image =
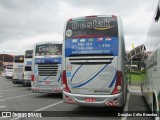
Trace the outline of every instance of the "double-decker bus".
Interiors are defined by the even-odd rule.
[[[27,85],[31,85],[31,78],[32,72],[31,68],[32,64],[32,60],[33,50],[26,50],[25,52],[24,61],[23,74],[23,83],[22,81],[23,86]]]
[[[61,75],[62,67],[61,69],[62,63],[62,42],[58,41],[55,41],[51,42],[37,43],[34,47],[33,55],[32,68],[32,74],[33,74],[31,79],[32,79],[31,84],[32,88],[31,86],[33,92],[46,93],[60,93],[62,92],[61,85]]]
[[[158,5],[156,11],[151,24],[149,30],[146,41],[145,42],[145,47],[144,51],[145,55],[143,61],[146,67],[145,68],[145,78],[142,84],[141,89],[142,87],[142,92],[147,103],[148,104],[151,111],[157,113],[155,112],[160,110],[160,2],[159,0]],[[158,117],[155,119],[159,119]]]
[[[13,79],[12,80],[13,84],[18,83],[22,83],[23,75],[23,69],[24,59],[24,55],[16,55],[15,57],[14,55],[13,64]]]
[[[13,65],[6,65],[6,78],[12,78],[13,76]]]
[[[67,21],[64,35],[63,48],[63,71],[62,75],[63,97],[63,101],[66,103],[77,104],[81,105],[94,106],[123,107],[125,103],[127,92],[127,80],[125,74],[125,52],[124,35],[122,23],[120,17],[112,15],[113,16],[89,16],[70,19]]]

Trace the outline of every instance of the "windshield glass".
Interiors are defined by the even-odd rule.
[[[31,66],[25,66],[25,71],[31,71]]]
[[[24,56],[15,56],[14,58],[14,62],[17,63],[23,63],[24,61]]]
[[[25,58],[32,58],[33,50],[27,50],[25,54]]]

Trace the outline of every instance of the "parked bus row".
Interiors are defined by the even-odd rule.
[[[64,36],[63,42],[61,42],[54,40],[51,42],[38,43],[34,46],[33,50],[26,51],[25,56],[21,55],[14,57],[13,66],[13,70],[11,65],[6,67],[6,73],[7,77],[11,77],[11,72],[13,71],[12,78],[13,83],[31,84],[31,89],[33,92],[44,93],[63,93],[63,102],[70,104],[75,104],[92,106],[123,107],[126,101],[128,80],[126,64],[125,53],[124,35],[122,22],[120,18],[116,16],[112,15],[113,16],[88,16],[76,18],[69,19],[65,25]],[[147,39],[145,43],[144,51],[145,55],[141,61],[145,64],[145,69],[144,67],[145,75],[144,73],[145,78],[141,85],[141,89],[145,99],[153,112],[159,111],[160,105],[160,62],[160,24],[159,20],[160,16],[160,2],[159,0],[157,10],[149,30]],[[152,54],[146,56],[147,52]]]
[[[70,104],[75,104],[91,106],[96,106],[119,107],[123,107],[126,101],[128,80],[126,72],[125,63],[125,52],[124,35],[122,22],[120,18],[116,16],[112,15],[113,16],[88,16],[70,19],[66,23],[64,33],[64,38],[63,42],[57,41],[38,43],[34,45],[33,51],[27,50],[24,56],[22,55],[15,56],[13,62],[13,77],[12,79],[13,83],[21,83],[24,85],[31,83],[31,91],[39,93],[63,93],[63,102]]]

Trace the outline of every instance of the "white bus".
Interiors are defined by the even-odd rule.
[[[62,52],[62,42],[58,41],[53,41],[55,42],[49,42],[37,43],[34,47],[33,55],[32,68],[32,75],[33,73],[31,80],[32,78],[31,84],[32,88],[31,86],[33,92],[46,93],[60,93],[62,92],[61,85],[61,74]]]
[[[23,71],[24,57],[24,55],[16,55],[18,56],[14,56],[13,63],[13,79],[12,80],[13,84],[18,83],[22,83],[23,75],[22,77]]]
[[[147,38],[145,42],[145,50],[144,48],[146,55],[145,53],[144,61],[146,68],[145,67],[146,77],[142,83],[141,89],[142,87],[142,92],[147,103],[148,103],[149,107],[153,113],[160,110],[160,1],[158,2],[158,6],[157,8],[148,33]],[[152,54],[147,54],[150,53]],[[157,119],[159,119],[158,117]]]
[[[127,92],[127,80],[125,74],[125,48],[122,22],[121,21],[120,17],[114,16],[87,16],[85,17],[74,18],[67,21],[64,35],[63,50],[64,54],[63,55],[63,72],[62,76],[63,96],[63,100],[65,103],[92,106],[123,107],[125,103]]]
[[[6,78],[12,78],[13,76],[13,65],[7,65],[6,68]]]
[[[2,76],[5,77],[6,77],[6,67],[4,67],[2,72]]]
[[[23,75],[23,83],[22,81],[23,86],[30,85],[31,85],[31,81],[32,69],[31,68],[32,64],[32,60],[33,50],[26,50],[25,53],[24,60]]]

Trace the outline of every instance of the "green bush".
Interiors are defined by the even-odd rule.
[[[146,74],[144,70],[139,71],[141,70],[137,71],[134,71],[128,72],[128,75],[131,79],[131,84],[134,85],[140,85],[142,81],[146,78]]]

